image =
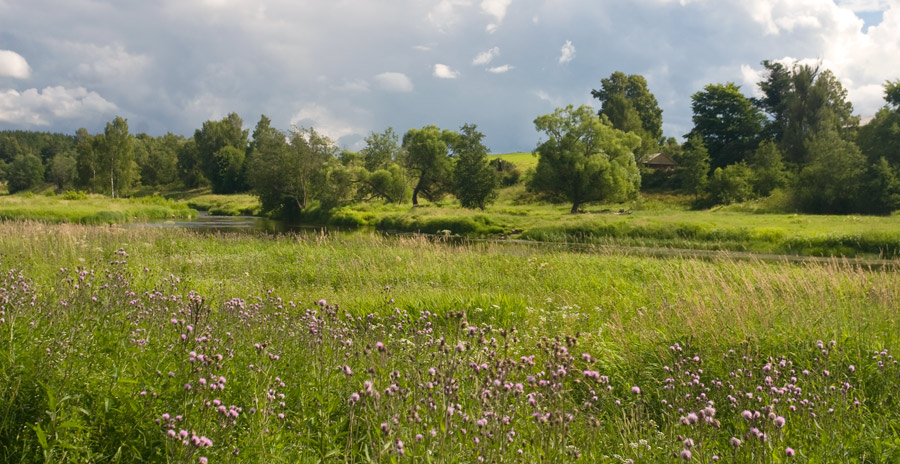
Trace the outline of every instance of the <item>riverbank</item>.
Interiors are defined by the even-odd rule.
[[[834,256],[885,259],[900,258],[900,217],[802,215],[798,214],[759,214],[729,210],[688,211],[684,198],[649,196],[632,203],[589,206],[584,214],[570,215],[566,206],[543,203],[520,204],[515,199],[522,191],[509,188],[496,204],[484,211],[463,209],[454,201],[424,203],[419,207],[378,203],[358,203],[327,211],[310,210],[291,221],[267,220],[264,231],[277,232],[312,226],[348,229],[376,230],[387,233],[419,233],[470,238],[513,239],[553,243],[569,243],[651,248],[666,248],[809,256]],[[177,193],[171,200],[154,197],[113,200],[99,196],[35,195],[0,196],[0,219],[95,224],[156,221],[177,218],[194,218],[198,209],[216,215],[223,213],[258,213],[258,203],[252,195],[213,195],[203,191]],[[227,227],[228,220],[223,218],[219,227]]]
[[[0,220],[29,221],[39,221],[51,223],[102,224],[118,224],[177,218],[190,218],[198,216],[198,212],[183,203],[158,197],[146,197],[113,199],[102,195],[86,194],[79,192],[69,192],[59,195],[37,195],[33,194],[7,195],[0,196]]]

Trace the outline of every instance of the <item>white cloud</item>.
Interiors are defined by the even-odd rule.
[[[458,12],[458,8],[471,6],[471,1],[467,0],[439,0],[433,9],[427,14],[427,18],[439,31],[444,32],[453,26],[462,19],[462,15]]]
[[[434,64],[433,76],[444,79],[454,79],[459,76],[459,72],[451,69],[449,66],[442,64]]]
[[[567,40],[561,48],[561,54],[558,60],[559,64],[567,63],[571,61],[575,58],[576,51],[574,46],[570,40]]]
[[[551,104],[552,106],[557,107],[561,106],[561,99],[554,97],[550,96],[545,90],[539,90],[533,93],[539,100],[547,102]]]
[[[514,69],[514,67],[510,65],[506,64],[508,65],[504,65],[488,68],[487,71],[496,74],[505,73],[513,69]]]
[[[40,91],[34,88],[19,92],[15,90],[0,91],[0,121],[25,126],[47,126],[62,120],[88,119],[98,115],[110,115],[118,109],[116,105],[106,100],[95,92],[89,91],[82,87],[72,88],[57,87],[47,87]]]
[[[413,46],[413,49],[424,52],[430,51],[431,49],[431,47],[427,45],[417,45]]]
[[[483,0],[480,6],[482,12],[494,17],[495,22],[491,23],[486,26],[486,30],[488,33],[492,33],[496,31],[506,15],[507,9],[513,0]]]
[[[369,92],[370,88],[368,82],[362,79],[358,79],[354,80],[346,81],[339,85],[332,85],[332,89],[339,92],[344,93],[364,93]]]
[[[890,0],[837,0],[837,3],[840,7],[848,9],[855,12],[869,12],[882,11],[890,7]]]
[[[365,130],[350,122],[334,115],[330,109],[317,103],[311,103],[304,106],[294,114],[290,121],[291,125],[298,125],[313,128],[336,142],[341,138],[352,135],[365,133]]]
[[[19,79],[27,79],[31,73],[31,69],[24,57],[15,52],[8,50],[0,50],[0,77],[11,77]]]
[[[380,85],[382,89],[391,92],[411,92],[413,89],[413,84],[409,78],[405,74],[396,72],[386,72],[374,76],[375,81]]]
[[[506,14],[507,9],[512,2],[512,0],[482,0],[480,7],[483,13],[493,16],[496,20],[497,23],[502,22]]]
[[[488,50],[480,53],[473,59],[472,64],[475,65],[485,65],[490,63],[493,59],[493,58],[499,54],[499,48],[496,46]]]
[[[55,41],[54,46],[59,52],[76,59],[78,63],[75,67],[75,71],[80,77],[106,83],[131,85],[142,76],[150,66],[152,59],[146,55],[129,53],[121,43],[117,43],[109,45],[97,45],[93,43],[87,43],[67,41]]]
[[[764,96],[756,84],[764,79],[766,73],[762,70],[757,70],[746,64],[741,65],[742,85],[742,90],[744,94],[749,94],[755,97],[759,97]]]

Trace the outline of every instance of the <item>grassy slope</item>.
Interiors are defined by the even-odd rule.
[[[900,418],[898,404],[890,394],[900,381],[895,366],[879,367],[871,352],[900,349],[897,328],[900,279],[894,272],[868,272],[839,264],[803,265],[627,257],[608,251],[598,254],[555,252],[518,245],[477,244],[470,246],[436,244],[423,239],[354,235],[259,238],[244,236],[198,236],[178,230],[97,229],[71,225],[3,224],[0,228],[0,260],[4,272],[13,267],[32,279],[39,305],[5,305],[9,324],[0,326],[0,352],[18,355],[0,357],[0,408],[7,408],[0,434],[20,434],[0,451],[25,460],[99,459],[123,443],[124,460],[195,460],[199,454],[230,462],[310,461],[332,452],[329,462],[341,462],[347,450],[380,461],[417,462],[430,450],[439,462],[471,462],[481,453],[502,453],[507,459],[575,461],[575,449],[585,462],[621,462],[612,455],[655,463],[680,452],[684,435],[695,440],[694,458],[704,463],[714,454],[731,457],[730,436],[747,442],[736,453],[737,462],[785,462],[784,447],[797,449],[799,462],[849,462],[850,457],[890,461],[900,456],[890,424]],[[420,409],[421,424],[404,412],[417,401],[401,396],[351,407],[346,398],[370,378],[380,390],[396,382],[444,402],[444,396],[411,386],[433,380],[429,376],[393,380],[392,370],[417,377],[430,368],[457,379],[467,421],[446,415],[446,408]],[[551,392],[526,383],[525,391],[539,393],[537,411],[574,414],[570,427],[541,427],[524,398],[501,394],[477,401],[506,358],[538,354],[535,369],[519,367],[505,375],[514,383],[564,362],[572,373],[563,390]],[[375,313],[341,336],[354,339],[353,349],[316,341],[308,330],[324,321],[343,331],[344,315],[334,320],[323,310],[318,323],[302,310],[321,297],[354,314]],[[441,317],[458,312],[487,339],[507,340],[497,329],[519,329],[511,348],[474,348],[459,355],[444,354],[426,342],[432,337],[483,346],[460,330],[461,319]],[[155,303],[152,295],[184,294],[196,290],[213,311],[185,341],[173,343],[185,329],[168,319],[197,317],[186,300]],[[165,439],[165,427],[153,422],[164,413],[185,415],[175,427],[211,436],[214,447],[195,450]],[[765,375],[775,376],[775,385],[798,384],[814,404],[793,412],[771,401],[784,396],[755,391]],[[490,411],[511,414],[518,434],[511,449],[489,438],[474,422]],[[589,408],[581,403],[590,396],[580,382],[584,368],[609,376],[614,390]],[[245,408],[236,428],[218,426],[215,411],[204,412],[203,402],[216,399]],[[679,418],[706,405],[699,393],[714,401],[720,426],[681,426]],[[230,354],[216,371],[187,363],[188,350],[209,356],[222,350]],[[748,423],[740,412],[770,407],[788,420],[783,431],[766,419]],[[95,290],[71,288],[76,266],[96,270]],[[43,451],[31,426],[10,430],[21,416],[54,435]],[[219,393],[197,388],[198,377],[227,376],[228,388]],[[581,332],[571,361],[560,360],[560,341]],[[254,403],[286,414],[285,420],[247,412]],[[265,403],[270,388],[286,395],[286,407]],[[121,261],[131,275],[123,279],[102,271]],[[385,357],[360,351],[378,341],[392,351]],[[753,425],[768,433],[766,445],[745,436]],[[433,428],[447,439],[417,441],[415,435]],[[415,315],[409,320],[389,322],[394,307]],[[823,355],[815,340],[836,341],[833,354]],[[470,373],[468,362],[491,364],[486,374]],[[492,418],[490,427],[504,440],[508,429]],[[437,314],[429,328],[416,318],[428,312]],[[727,383],[738,386],[735,403],[729,403]],[[396,455],[397,438],[406,443],[406,457]],[[713,389],[692,388],[693,374]],[[357,374],[345,377],[336,370],[346,364]],[[669,375],[679,379],[671,392],[665,388]],[[348,427],[355,428],[359,441],[347,440]],[[629,392],[633,384],[644,389],[640,398]],[[53,406],[47,391],[66,402]],[[591,353],[596,360],[585,364],[580,353]],[[587,426],[589,416],[601,418],[597,426]],[[173,371],[172,381],[154,372]],[[732,376],[738,368],[756,374]],[[205,333],[211,342],[192,341]],[[684,355],[667,349],[677,343]],[[486,353],[501,349],[499,360]],[[767,363],[783,373],[768,373]],[[17,403],[9,395],[21,389]],[[238,309],[230,298],[243,298]],[[379,432],[384,421],[391,433]],[[677,375],[662,369],[674,365]],[[760,396],[747,399],[742,390]],[[474,446],[471,436],[486,442]]]

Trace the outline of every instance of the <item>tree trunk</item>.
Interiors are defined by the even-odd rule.
[[[110,171],[111,192],[111,194],[112,198],[116,198],[115,190],[114,185],[114,181],[113,168],[111,168]]]
[[[570,214],[576,214],[579,212],[580,202],[574,202],[570,212]]]
[[[413,191],[412,198],[412,203],[414,207],[418,205],[418,201],[417,197],[420,190],[420,186],[421,185],[417,184]]]

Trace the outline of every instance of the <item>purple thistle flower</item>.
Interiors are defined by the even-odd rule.
[[[795,450],[789,447],[785,449],[785,453],[787,457],[793,457],[795,454]]]

